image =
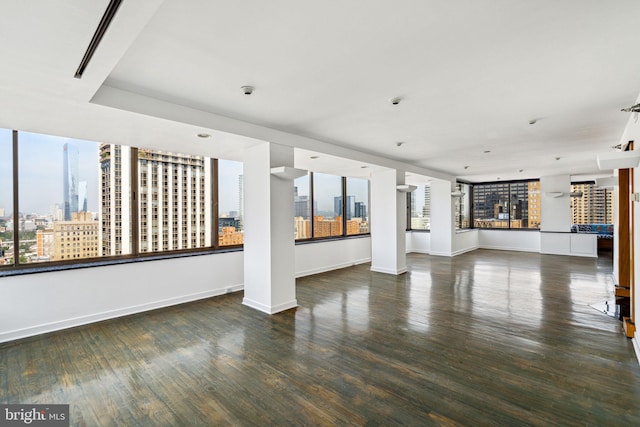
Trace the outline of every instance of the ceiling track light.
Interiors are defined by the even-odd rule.
[[[76,71],[74,75],[74,78],[80,79],[98,47],[109,26],[113,20],[122,0],[111,0],[108,5],[102,18],[98,25],[94,34]]]

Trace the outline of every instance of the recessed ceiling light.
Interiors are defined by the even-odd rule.
[[[367,165],[363,165],[359,168],[363,168],[364,169],[369,167]]]
[[[470,166],[464,166],[464,168],[466,171],[469,167]]]
[[[537,119],[533,119],[528,122],[530,123],[528,124],[533,125],[537,123]]]
[[[400,147],[405,143],[403,142],[396,142],[396,146],[399,147]]]
[[[400,97],[395,97],[388,100],[390,101],[392,105],[397,105],[401,102],[402,98]]]
[[[202,138],[210,138],[211,136],[211,134],[205,133],[199,133],[198,132],[197,137]]]
[[[486,154],[491,153],[491,150],[484,150],[483,153]]]
[[[562,159],[560,157],[556,157],[555,159],[556,161]]]
[[[310,159],[317,159],[320,157],[316,155],[313,156],[310,156]]]
[[[241,88],[244,94],[246,95],[250,95],[253,93],[254,89],[254,87],[249,85],[244,85],[246,86],[241,86]]]
[[[525,170],[522,169],[520,169],[519,172],[521,173]]]

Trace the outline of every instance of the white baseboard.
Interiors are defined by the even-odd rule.
[[[84,325],[152,310],[194,301],[221,295],[232,292],[242,290],[244,286],[240,284],[222,288],[161,300],[93,314],[71,318],[0,333],[0,343],[11,341],[37,335]]]
[[[460,255],[465,253],[474,251],[478,249],[478,247],[470,247],[472,248],[468,248],[462,249],[452,252],[451,256],[455,256]]]
[[[385,268],[375,267],[372,266],[370,270],[374,272],[376,272],[394,275],[399,275],[407,272],[409,270],[405,267],[400,269],[389,269]]]
[[[360,264],[366,263],[371,261],[370,257],[365,258],[343,263],[336,264],[324,266],[318,268],[300,271],[295,273],[295,277],[297,278],[326,272],[343,268],[349,267]]]
[[[275,314],[298,306],[296,298],[291,301],[280,304],[273,306],[269,306],[250,299],[245,297],[242,302],[242,304],[267,314]]]
[[[640,343],[638,340],[638,334],[636,333],[632,339],[632,341],[636,357],[638,360],[639,365],[640,363]]]
[[[486,245],[482,245],[477,248],[480,249],[498,250],[507,251],[524,252],[541,253],[540,250],[528,248],[514,247],[498,246]]]
[[[409,253],[413,253],[428,254],[426,255],[430,254],[430,251],[422,249],[414,249],[412,248],[406,252],[407,254]]]

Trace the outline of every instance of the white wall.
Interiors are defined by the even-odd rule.
[[[540,232],[536,231],[497,230],[490,230],[480,229],[478,239],[479,243],[479,247],[488,249],[509,250],[515,251],[536,252],[540,252]]]
[[[338,240],[331,240],[323,242],[315,242],[307,244],[300,244],[295,246],[295,265],[296,277],[300,277],[346,267],[371,261],[371,241],[370,237],[357,238]]]
[[[406,253],[420,253],[429,254],[431,249],[431,234],[428,232],[412,232],[410,231],[406,233]]]
[[[0,342],[143,311],[221,294],[242,288],[243,252],[226,253],[84,268],[54,272],[19,275],[0,278]]]
[[[243,289],[243,252],[224,253],[76,269],[61,271],[10,276],[0,278],[0,343],[20,338],[185,302],[209,297]],[[298,277],[370,261],[370,237],[358,238],[314,243],[295,246],[295,270]]]
[[[468,229],[470,230],[459,231],[454,234],[453,249],[453,255],[458,255],[467,252],[472,251],[479,248],[479,234],[480,230],[476,229]]]
[[[540,227],[541,231],[563,232],[569,232],[571,225],[571,217],[570,196],[571,182],[570,175],[558,175],[554,176],[540,177],[541,205],[541,216],[542,222]],[[561,197],[553,197],[548,194],[554,192],[562,193]]]

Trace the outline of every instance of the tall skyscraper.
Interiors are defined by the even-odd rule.
[[[78,172],[79,152],[76,145],[69,143],[65,143],[63,147],[63,181],[64,215],[64,220],[67,221],[71,220],[73,213],[78,212]]]

